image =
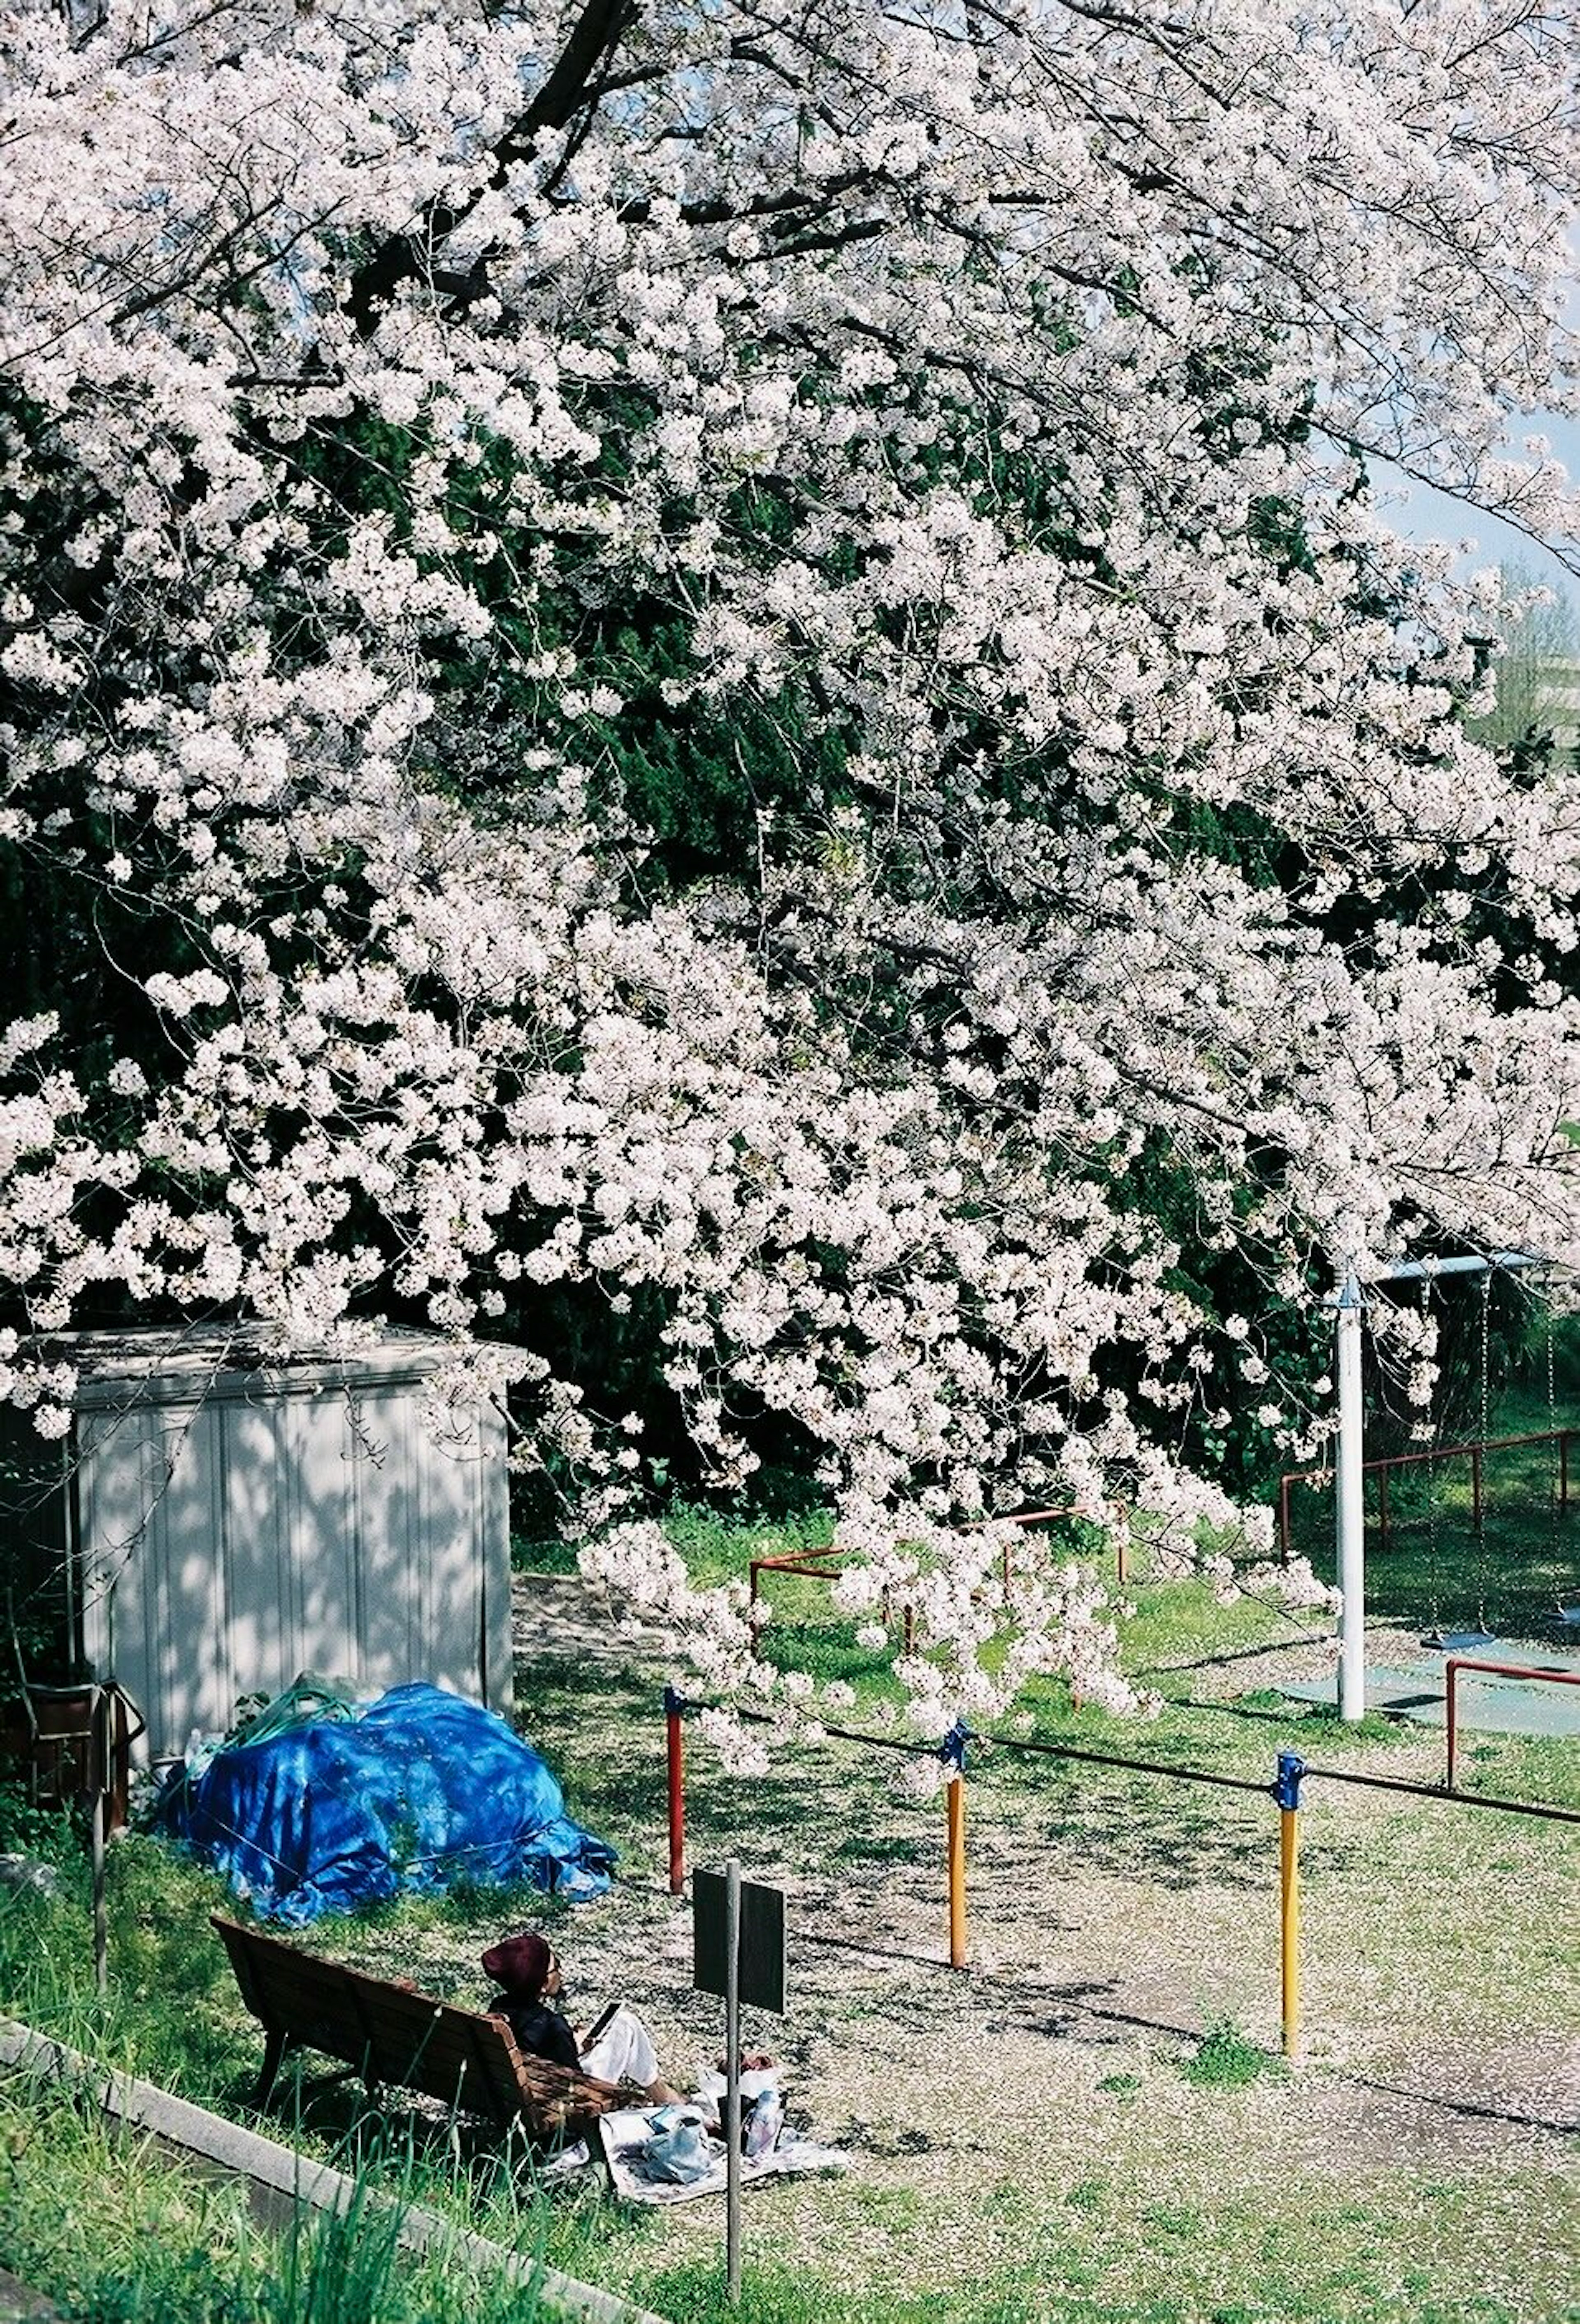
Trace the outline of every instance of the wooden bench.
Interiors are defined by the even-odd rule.
[[[411,2089],[505,2127],[518,2123],[535,2144],[551,2144],[589,2136],[598,2116],[633,2102],[634,2089],[597,2080],[521,2052],[505,2020],[439,2002],[401,1985],[335,1963],[215,1914],[210,1922],[226,1949],[243,2000],[265,2031],[265,2054],[254,2104],[267,2104],[289,2045],[309,2046],[340,2061],[374,2091],[381,2083]]]

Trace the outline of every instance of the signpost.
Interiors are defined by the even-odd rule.
[[[106,1894],[106,1845],[111,1802],[112,1769],[112,1722],[110,1699],[106,1690],[96,1683],[90,1692],[88,1771],[91,1792],[91,1886],[96,1987],[102,1997],[107,1990],[107,1921]]]
[[[726,2292],[731,2303],[739,2304],[741,2285],[740,2189],[741,2161],[740,2012],[742,2002],[782,2015],[785,2004],[785,1903],[783,1891],[742,1880],[738,1860],[731,1858],[723,1875],[698,1868],[693,1875],[694,1987],[723,1997],[725,2006]]]

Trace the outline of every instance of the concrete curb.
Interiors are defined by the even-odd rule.
[[[344,2174],[136,2078],[106,2070],[57,2042],[12,2020],[0,2020],[0,2066],[89,2089],[104,2114],[208,2165],[235,2172],[272,2194],[338,2212],[350,2207],[356,2182]],[[523,2286],[536,2282],[550,2304],[595,2324],[666,2324],[666,2320],[613,2294],[533,2262],[426,2209],[413,2204],[403,2211],[400,2240],[420,2251],[433,2244],[452,2249],[479,2268],[494,2268]]]
[[[41,2295],[35,2293],[5,2270],[0,2267],[0,2324],[65,2324],[58,2310]]]

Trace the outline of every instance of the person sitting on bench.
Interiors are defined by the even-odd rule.
[[[537,1932],[522,1932],[492,1947],[481,1956],[481,1967],[501,1989],[486,2006],[486,2014],[506,2019],[521,2052],[610,2082],[634,2082],[652,2104],[674,2102],[682,2095],[661,2079],[652,2038],[638,2015],[624,2005],[613,2005],[584,2035],[573,2029],[556,2003],[562,1990],[560,1966],[546,1939]]]

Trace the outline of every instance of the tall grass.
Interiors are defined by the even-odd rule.
[[[538,2282],[539,2254],[531,2254],[518,2272],[479,2268],[456,2238],[439,2237],[419,2252],[407,2239],[411,2198],[403,2173],[369,2154],[357,2169],[346,2209],[336,2214],[298,2203],[278,2233],[256,2224],[242,2181],[205,2178],[163,2154],[151,2139],[99,2114],[93,2094],[19,2072],[0,2085],[0,2251],[8,2265],[83,2324],[534,2324],[555,2314]]]
[[[0,2014],[16,2018],[99,2064],[147,2079],[232,2118],[247,2118],[262,2048],[259,2030],[240,2002],[225,1958],[207,1923],[209,1911],[232,1901],[218,1882],[152,1840],[130,1833],[111,1848],[108,1868],[110,1988],[103,1997],[94,1988],[86,1868],[69,1844],[56,1857],[57,1894],[0,1887]],[[265,2132],[353,2176],[361,2192],[354,2220],[304,2219],[269,2264],[295,2288],[282,2316],[323,2324],[357,2324],[364,2312],[383,2324],[407,2324],[407,2311],[356,2289],[393,2232],[391,2209],[419,2203],[465,2227],[577,2274],[586,2262],[593,2203],[569,2190],[550,2200],[520,2144],[405,2108],[399,2092],[370,2110],[356,2086],[321,2074],[324,2061],[304,2052],[300,2081],[288,2073]],[[34,2080],[15,2074],[0,2083],[0,2121],[9,2107],[22,2146],[49,2157],[48,2176],[70,2180],[79,2140],[36,2136],[27,2118],[42,2108],[50,2125],[76,2117]],[[107,2268],[106,2318],[140,2319],[169,2293],[172,2323],[185,2314],[161,2271],[147,2254],[135,2240]],[[45,2212],[10,2217],[0,2209],[0,2264],[10,2248],[50,2247]],[[63,2219],[93,2215],[67,2187],[57,2203]],[[356,2230],[367,2246],[366,2261],[351,2264],[344,2240]],[[444,2324],[450,2309],[411,2310],[411,2324],[430,2313]],[[202,2288],[226,2316],[217,2278]],[[254,2306],[238,2311],[273,2324],[273,2311]],[[101,2144],[116,2135],[102,2122],[90,2127]],[[340,2307],[325,2307],[336,2282],[345,2286]],[[407,1908],[432,1914],[429,1899]]]

